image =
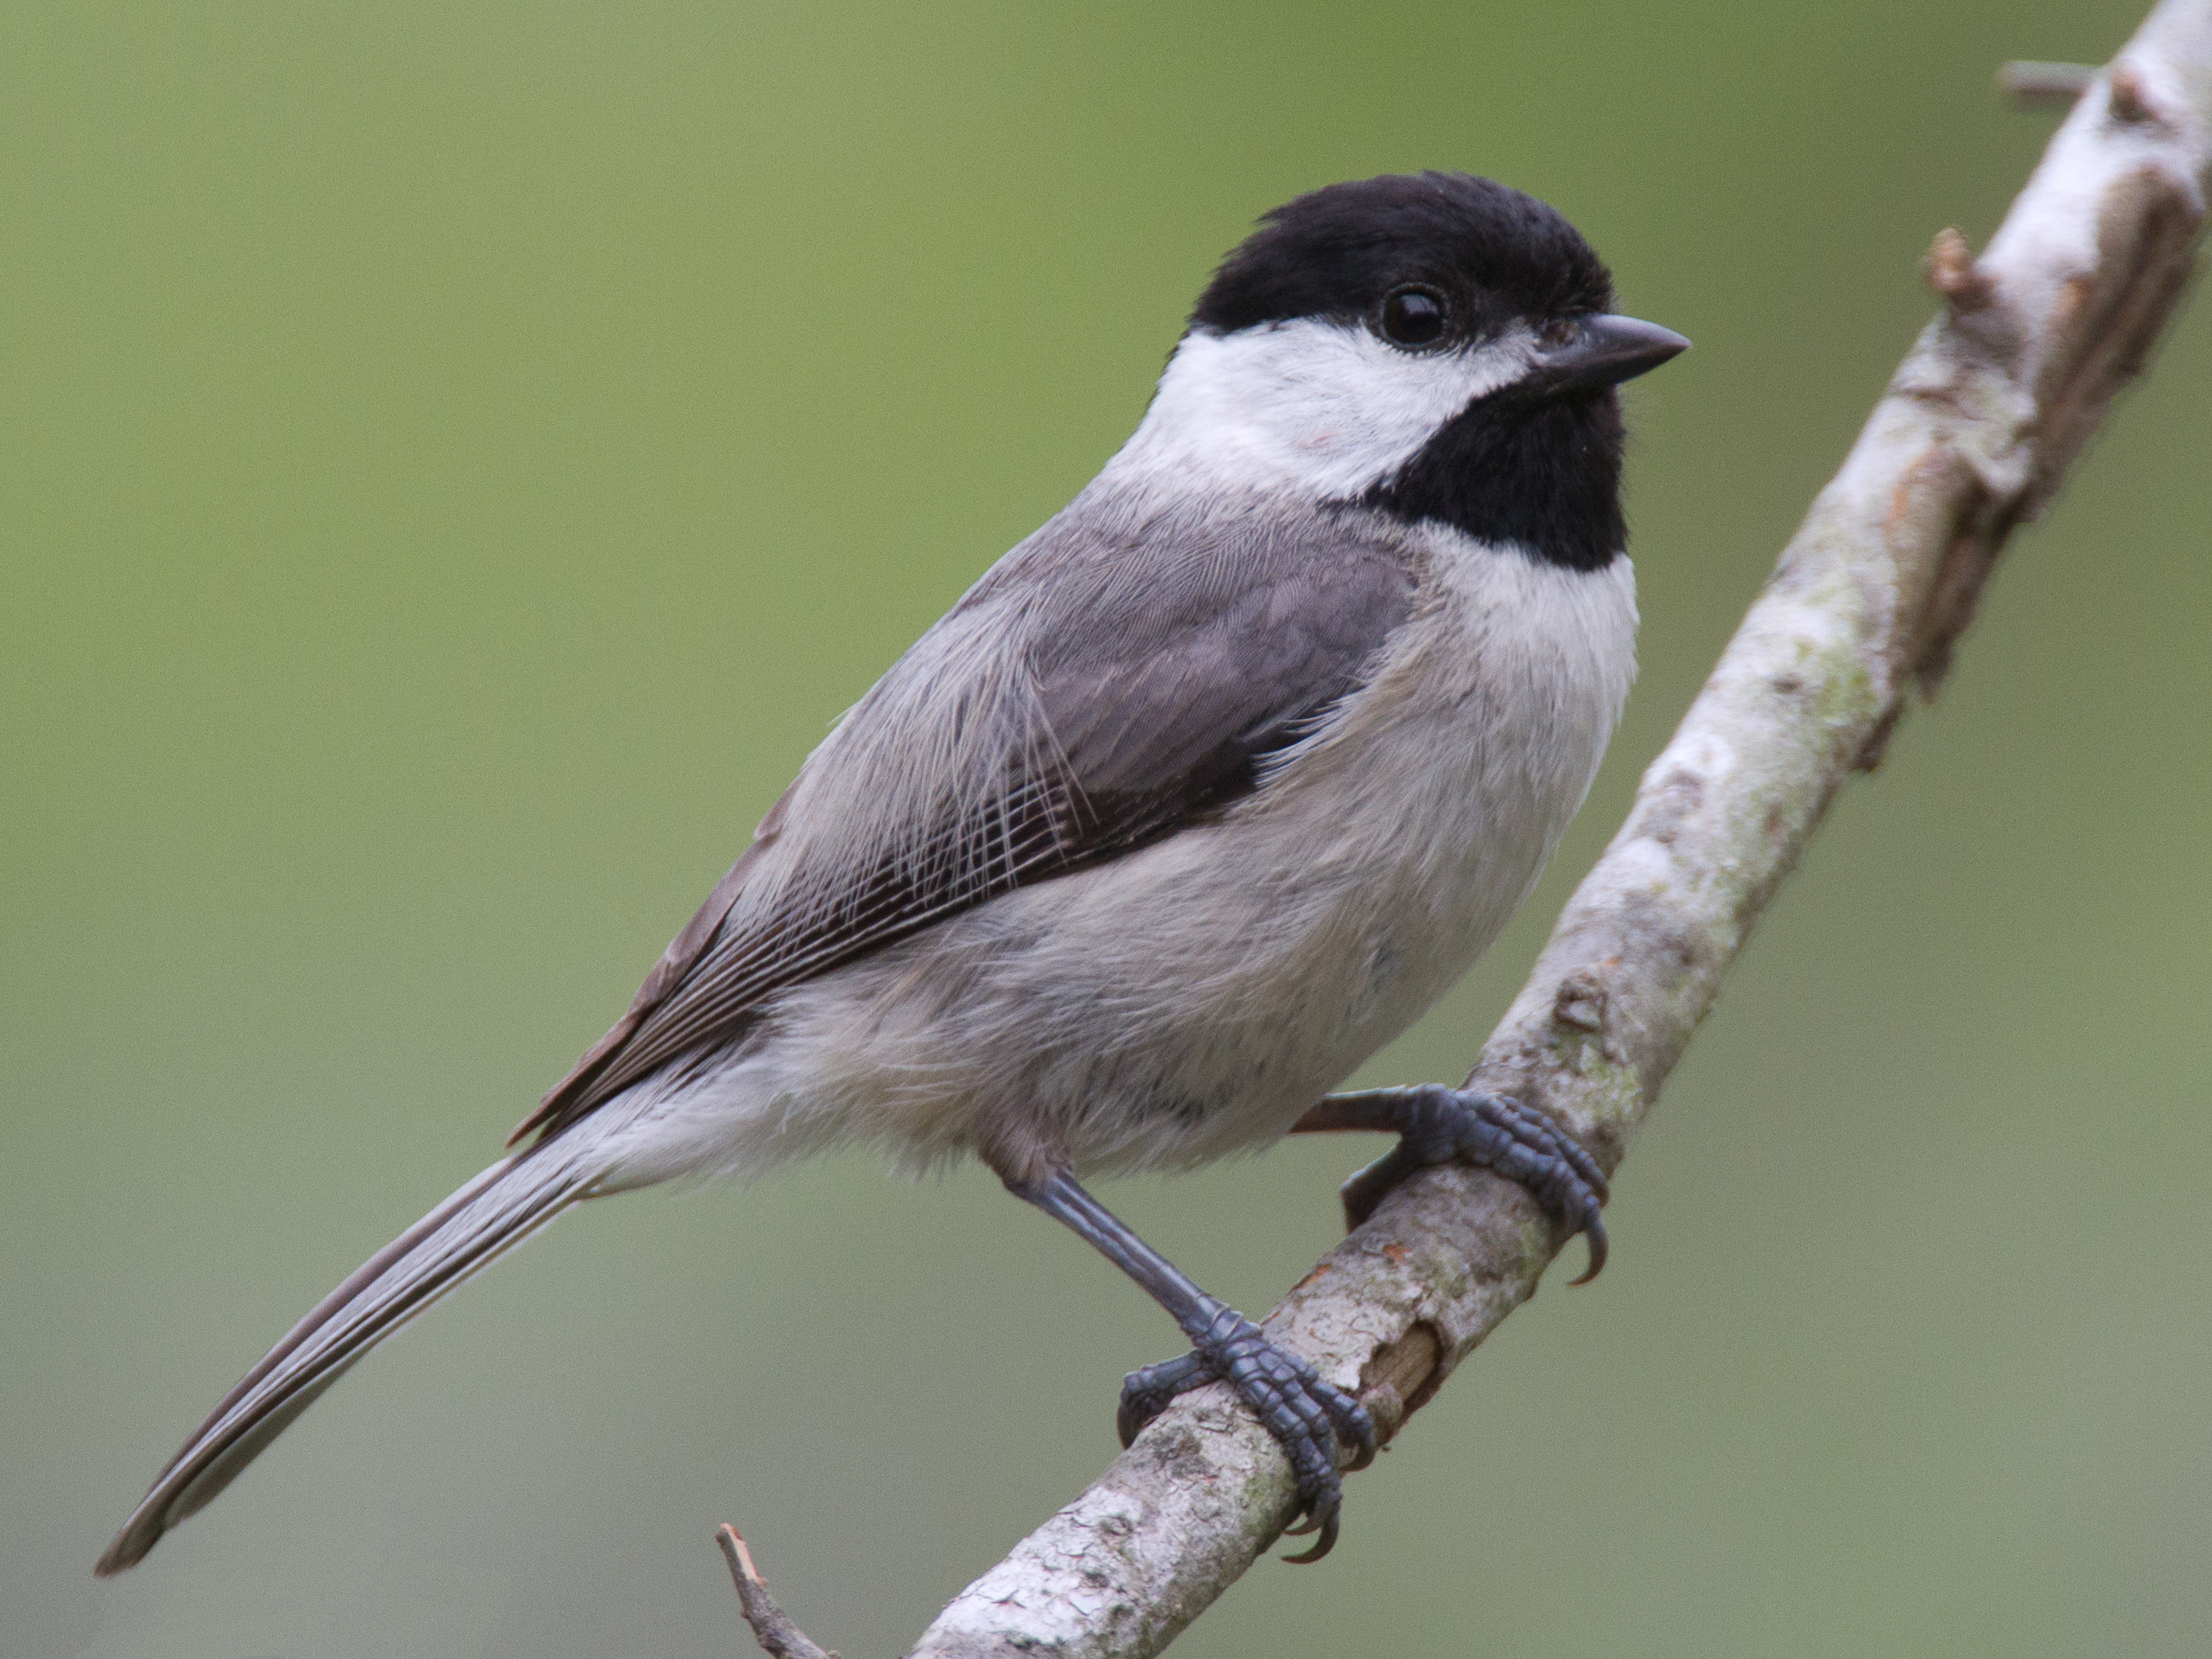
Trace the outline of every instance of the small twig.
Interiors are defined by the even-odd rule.
[[[1995,78],[1999,90],[2017,104],[2025,106],[2075,102],[2088,88],[2097,71],[2094,66],[2074,64],[2016,60],[2002,64]]]
[[[775,1659],[841,1659],[834,1650],[825,1650],[809,1638],[773,1600],[752,1559],[747,1545],[735,1528],[726,1524],[716,1529],[715,1540],[726,1559],[740,1603],[742,1614],[761,1648]]]

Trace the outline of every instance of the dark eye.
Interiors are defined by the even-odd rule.
[[[1383,301],[1381,315],[1382,332],[1392,342],[1409,348],[1431,344],[1443,334],[1448,321],[1444,297],[1433,289],[1419,285],[1406,285],[1393,290]]]

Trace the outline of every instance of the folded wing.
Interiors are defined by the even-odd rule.
[[[1317,544],[1310,518],[1291,521],[1255,501],[1218,501],[1140,513],[1103,507],[1089,494],[1000,562],[881,679],[813,755],[749,848],[664,955],[624,1016],[514,1132],[550,1136],[662,1067],[718,1051],[771,994],[1011,890],[1110,860],[1205,820],[1260,786],[1270,760],[1310,732],[1363,678],[1411,605],[1415,575],[1402,533],[1370,514],[1347,511]]]

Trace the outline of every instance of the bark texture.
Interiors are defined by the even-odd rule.
[[[2189,277],[2212,175],[2212,0],[2166,0],[2081,96],[1985,253],[1977,260],[1955,230],[1937,236],[1924,273],[1945,303],[1900,367],[1836,477],[1822,492],[1674,737],[1645,774],[1629,818],[1565,908],[1531,978],[1484,1049],[1469,1082],[1543,1108],[1571,1127],[1609,1170],[1619,1163],[1763,910],[1846,779],[1876,763],[1913,690],[1938,681],[2009,532],[2046,502],[2121,387],[2142,368]],[[1167,1411],[1095,1483],[947,1606],[914,1651],[931,1658],[1138,1659],[1158,1653],[1279,1537],[1293,1501],[1289,1467],[1262,1428],[1217,1384]],[[1338,1384],[1361,1388],[1387,1439],[1534,1287],[1561,1243],[1525,1193],[1480,1172],[1452,1167],[1416,1177],[1325,1258],[1269,1316],[1266,1328]]]

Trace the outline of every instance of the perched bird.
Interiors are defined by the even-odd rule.
[[[1366,1411],[1153,1252],[1079,1184],[1078,1176],[1188,1166],[1304,1129],[1394,1129],[1399,1146],[1346,1188],[1352,1221],[1423,1164],[1467,1158],[1525,1183],[1602,1264],[1601,1172],[1564,1130],[1519,1103],[1434,1085],[1323,1097],[1457,980],[1524,899],[1589,786],[1633,677],[1634,592],[1618,494],[1624,432],[1615,386],[1685,349],[1680,335],[1616,313],[1607,268],[1558,212],[1494,181],[1434,172],[1329,185],[1270,213],[1206,287],[1135,434],[1070,505],[992,567],[833,728],[616,1024],[514,1132],[516,1146],[365,1264],[292,1328],[188,1439],[97,1565],[118,1573],[217,1493],[351,1364],[446,1292],[579,1201],[680,1177],[744,1173],[852,1142],[915,1169],[971,1155],[1125,1270],[1178,1322],[1191,1352],[1127,1378],[1119,1419],[1125,1444],[1179,1392],[1225,1378],[1285,1447],[1319,1557],[1337,1535],[1340,1451],[1372,1453]]]

